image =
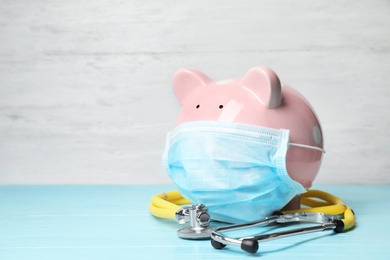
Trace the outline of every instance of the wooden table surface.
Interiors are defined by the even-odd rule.
[[[0,259],[176,259],[234,259],[254,256],[242,251],[237,247],[229,246],[221,250],[214,249],[208,240],[198,241],[183,240],[176,236],[176,232],[181,226],[172,220],[165,220],[152,217],[148,211],[148,205],[152,195],[173,189],[173,186],[85,186],[0,186]],[[331,193],[341,198],[354,209],[357,219],[357,225],[352,231],[335,235],[331,232],[323,232],[285,238],[262,243],[256,256],[265,257],[269,259],[295,259],[325,257],[329,259],[390,259],[389,216],[389,208],[390,186],[378,185],[357,186],[350,185],[322,186],[314,187]]]

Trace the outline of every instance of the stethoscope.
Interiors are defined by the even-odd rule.
[[[216,249],[221,249],[228,245],[240,246],[242,250],[251,253],[256,253],[259,246],[259,242],[263,242],[300,234],[304,234],[321,231],[333,231],[336,233],[344,232],[351,229],[355,226],[355,220],[354,213],[351,208],[346,205],[344,201],[328,193],[317,190],[309,190],[305,193],[301,194],[301,204],[306,207],[301,209],[277,212],[266,218],[248,223],[214,227],[210,225],[211,218],[205,205],[201,204],[191,205],[191,202],[182,197],[177,190],[158,194],[152,197],[152,201],[149,207],[150,211],[155,217],[176,219],[179,224],[189,223],[189,227],[184,228],[177,231],[178,236],[185,239],[207,239],[211,238],[211,244]],[[286,223],[319,223],[317,225],[273,233],[251,236],[237,238],[233,238],[223,234],[230,231],[272,224],[284,224]]]

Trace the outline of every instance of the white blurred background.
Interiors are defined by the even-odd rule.
[[[171,84],[174,71],[184,67],[195,68],[217,80],[240,77],[253,66],[264,65],[273,68],[284,82],[300,91],[313,105],[321,121],[324,133],[326,153],[316,184],[390,184],[390,122],[389,118],[390,70],[390,2],[386,0],[317,0],[212,1],[78,0],[0,0],[0,184],[162,184],[170,182],[163,169],[161,158],[166,134],[173,126],[180,107],[174,95]]]

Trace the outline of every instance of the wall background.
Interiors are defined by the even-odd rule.
[[[34,0],[0,0],[0,184],[152,184],[171,183],[163,171],[161,159],[166,133],[172,128],[180,108],[171,87],[172,76],[177,69],[187,67],[198,69],[215,79],[240,77],[250,68],[257,65],[265,65],[273,68],[284,82],[299,90],[315,107],[324,131],[326,154],[316,183],[372,183],[377,184],[390,183],[389,85],[390,79],[390,2],[385,0],[356,1],[352,0],[323,0],[205,1],[85,0]]]

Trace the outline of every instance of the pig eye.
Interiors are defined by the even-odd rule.
[[[221,105],[220,104],[219,109],[221,109],[225,106]]]
[[[196,107],[198,109],[200,107],[199,103]]]

